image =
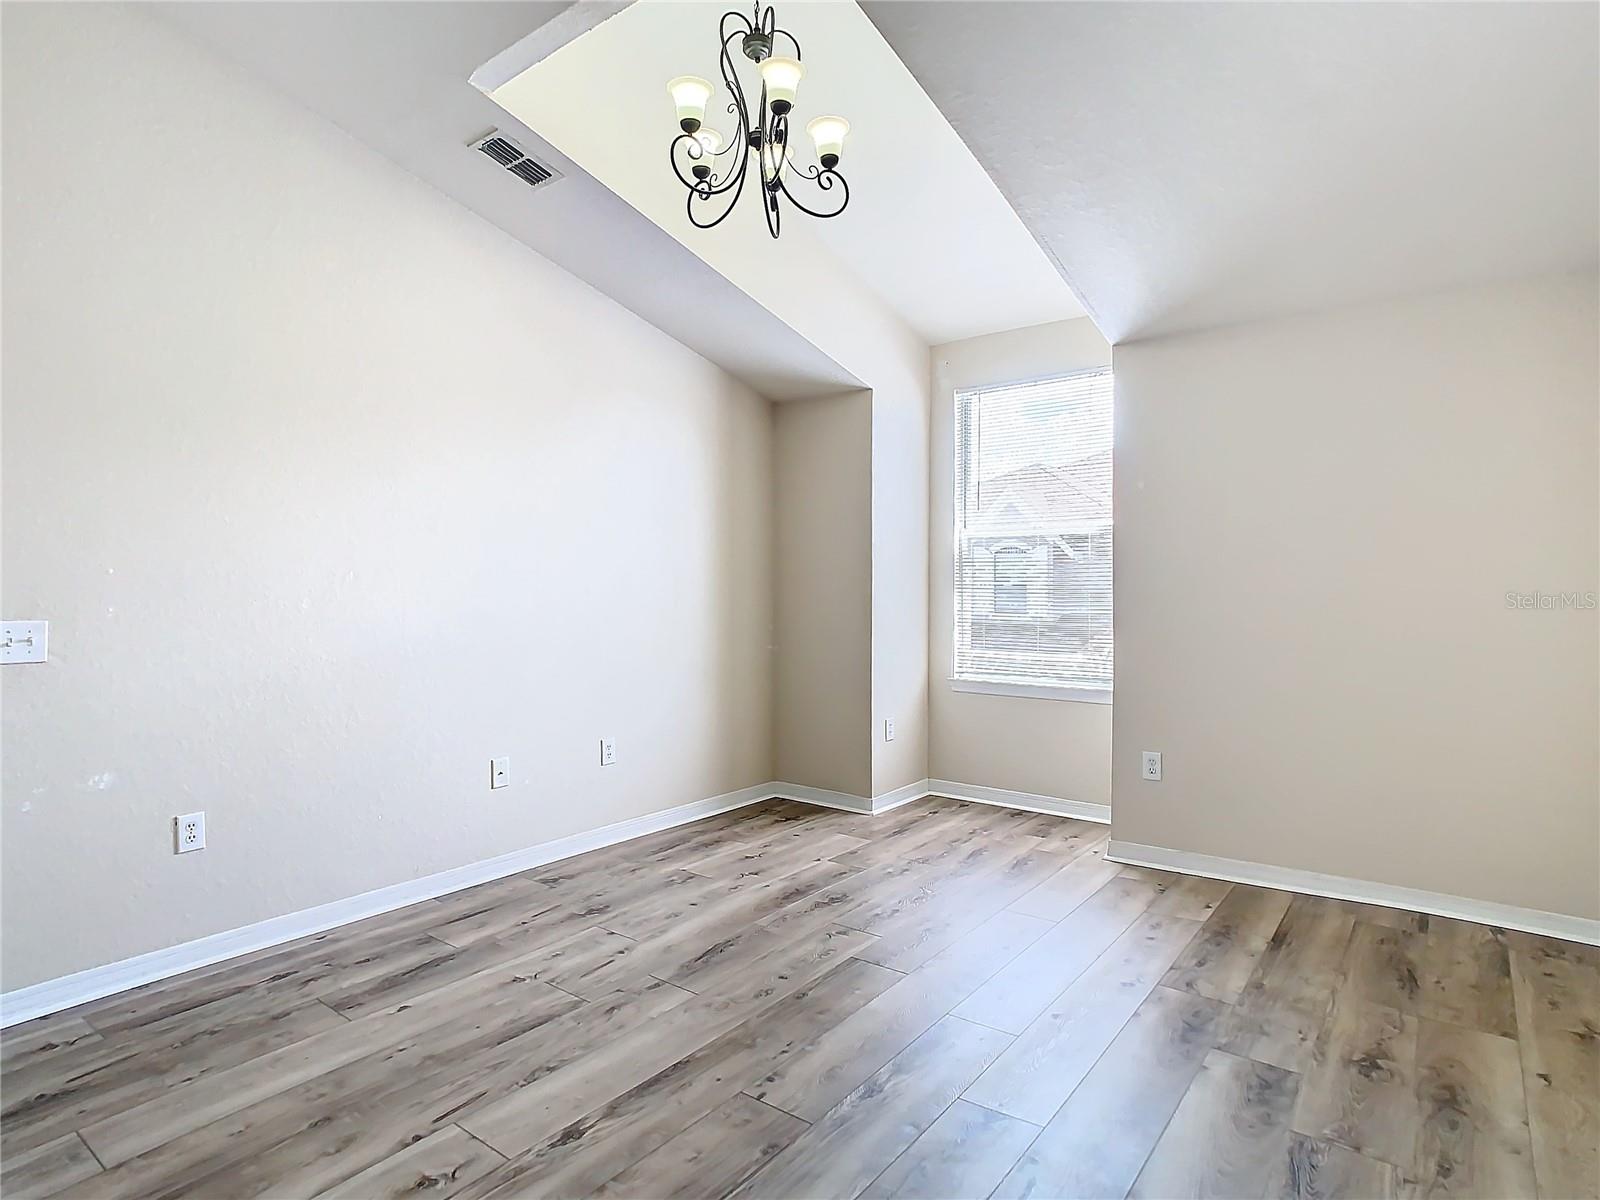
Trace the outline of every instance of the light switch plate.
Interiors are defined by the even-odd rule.
[[[505,787],[509,784],[510,757],[500,757],[491,760],[491,789],[497,789]]]
[[[0,652],[4,652],[0,662],[8,663],[41,663],[47,660],[48,621],[40,620],[30,621],[5,621],[0,628]]]

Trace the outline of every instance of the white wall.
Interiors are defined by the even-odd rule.
[[[4,614],[51,620],[51,662],[4,669],[4,989],[8,989],[771,778],[772,406],[714,367],[335,130],[239,76],[130,8],[7,5],[4,44]],[[180,858],[171,854],[169,818],[193,808],[208,812],[210,847]],[[487,790],[488,759],[510,754],[514,786]],[[618,765],[597,767],[600,735],[617,738]]]
[[[1116,679],[1113,835],[1119,840],[1333,874],[1588,918],[1600,916],[1600,679],[1597,611],[1509,608],[1507,592],[1599,592],[1600,387],[1595,276],[1540,279],[1116,346]],[[1164,752],[1164,781],[1146,784],[1137,777],[1141,749]]]
[[[1111,365],[1112,348],[1086,318],[959,341],[932,348],[933,384],[929,600],[930,776],[935,778],[1102,805],[1110,801],[1112,705],[964,693],[951,690],[954,619],[954,393],[965,388],[1031,379]]]

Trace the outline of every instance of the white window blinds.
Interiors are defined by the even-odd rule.
[[[1112,686],[1112,372],[1106,368],[1033,382],[956,393],[956,620],[953,674],[959,680],[1109,691]]]

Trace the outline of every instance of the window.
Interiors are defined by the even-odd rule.
[[[1112,685],[1112,373],[1105,368],[1034,382],[961,391],[956,396],[956,526],[954,679],[980,690],[1053,689],[1063,696],[1085,693],[1108,699]]]
[[[1029,607],[1026,549],[1018,547],[1002,547],[993,551],[993,609],[996,614],[1015,615],[1026,615]]]

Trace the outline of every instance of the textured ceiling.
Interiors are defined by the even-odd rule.
[[[1600,84],[1600,6],[1593,4],[1422,4],[1042,3],[869,0],[863,7],[1055,260],[1102,331],[1113,341],[1517,275],[1594,266],[1600,251]]]

